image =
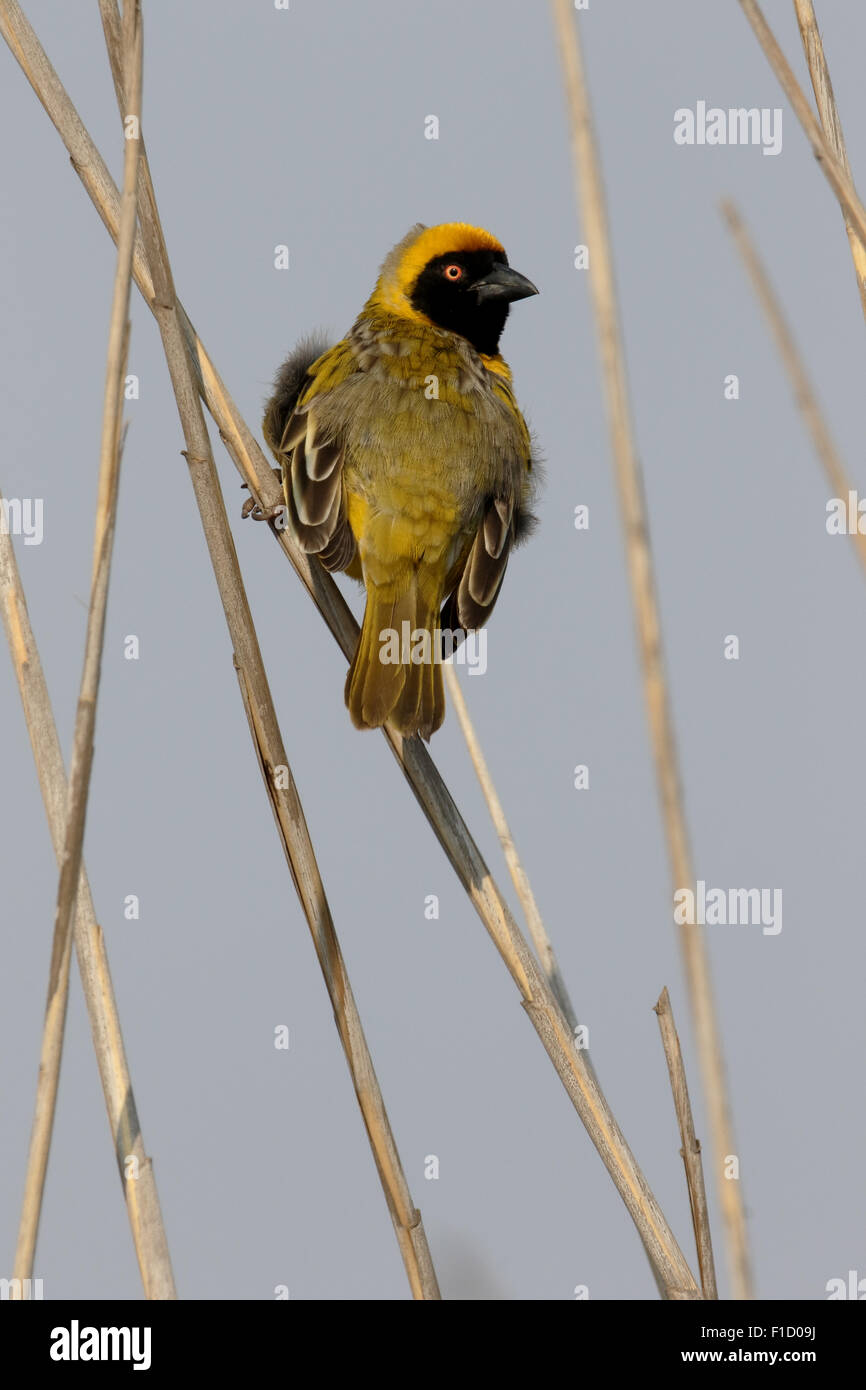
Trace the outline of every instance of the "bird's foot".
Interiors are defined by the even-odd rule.
[[[284,511],[285,504],[282,500],[267,509],[253,497],[249,496],[244,503],[240,514],[244,520],[249,517],[256,521],[273,521]],[[272,470],[278,482],[282,485],[282,471],[276,468]],[[243,483],[241,488],[248,489],[248,483]]]

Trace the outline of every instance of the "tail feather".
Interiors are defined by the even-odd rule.
[[[369,586],[364,619],[357,649],[346,680],[345,699],[353,723],[359,728],[375,728],[389,722],[407,737],[418,734],[427,739],[442,724],[445,712],[444,686],[433,635],[437,623],[439,596],[424,597],[415,575],[396,583]],[[427,659],[413,661],[411,634],[426,630],[430,635],[423,652],[418,641],[414,651]],[[411,635],[408,643],[403,639],[405,631]],[[388,633],[395,634],[389,643]]]

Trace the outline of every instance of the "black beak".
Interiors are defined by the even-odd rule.
[[[507,265],[497,265],[471,288],[476,291],[479,301],[497,300],[514,301],[540,293],[537,287],[527,278]]]

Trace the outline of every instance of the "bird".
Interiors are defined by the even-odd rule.
[[[538,466],[529,429],[515,399],[511,372],[498,347],[512,302],[538,294],[535,284],[511,267],[501,242],[483,228],[460,222],[413,226],[383,261],[373,290],[347,335],[331,346],[320,335],[302,340],[279,369],[263,420],[263,434],[280,468],[287,523],[301,550],[364,584],[367,600],[358,645],[345,682],[345,702],[354,725],[361,730],[389,725],[405,737],[429,738],[444,722],[445,700],[441,668],[443,632],[456,642],[486,624],[498,596],[511,549],[531,532]]]

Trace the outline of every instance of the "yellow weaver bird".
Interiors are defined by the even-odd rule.
[[[264,416],[264,435],[279,463],[289,523],[299,545],[333,571],[343,571],[366,585],[366,608],[358,646],[346,680],[345,701],[356,728],[373,728],[388,722],[404,735],[428,738],[444,721],[445,703],[437,640],[439,631],[475,630],[485,624],[496,601],[512,545],[531,529],[530,503],[535,479],[529,431],[515,401],[509,369],[498,349],[511,302],[537,293],[536,286],[509,266],[503,246],[489,232],[460,222],[428,227],[416,224],[386,258],[372,294],[346,337],[324,351],[322,342],[303,341],[282,366]]]

